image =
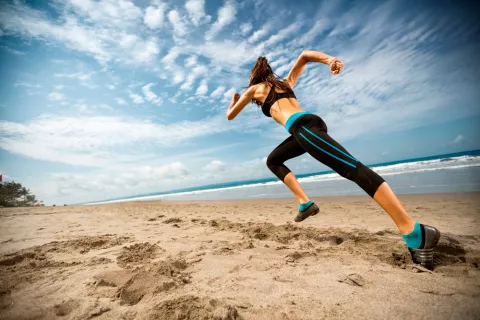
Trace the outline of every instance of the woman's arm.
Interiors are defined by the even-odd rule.
[[[294,64],[288,75],[286,80],[290,85],[293,88],[303,70],[305,66],[308,62],[317,62],[326,64],[330,65],[330,70],[332,74],[338,74],[343,67],[343,63],[338,59],[321,52],[308,50],[304,50],[300,55]]]
[[[232,101],[227,111],[227,119],[229,120],[233,120],[243,109],[254,97],[255,91],[255,87],[249,87],[243,94],[241,97],[238,93],[235,93],[232,97]]]

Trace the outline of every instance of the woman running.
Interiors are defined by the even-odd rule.
[[[232,100],[227,112],[227,120],[233,120],[249,102],[256,103],[267,117],[271,117],[285,128],[291,135],[270,153],[267,159],[267,166],[293,193],[299,202],[299,211],[294,221],[299,222],[320,212],[318,206],[310,200],[298,182],[294,174],[283,164],[288,160],[306,153],[332,169],[343,177],[354,182],[376,201],[391,217],[401,233],[403,237],[415,263],[419,263],[429,268],[433,267],[433,249],[438,243],[441,233],[434,227],[418,223],[410,217],[396,196],[382,177],[359,161],[337,142],[327,134],[327,125],[320,117],[301,108],[292,89],[305,66],[309,62],[319,62],[329,65],[331,74],[339,74],[343,67],[343,63],[337,58],[315,51],[304,51],[295,62],[286,79],[279,78],[272,70],[265,57],[259,57],[251,72],[249,85],[241,97],[237,92],[233,95]]]

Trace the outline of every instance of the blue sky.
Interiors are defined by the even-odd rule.
[[[478,65],[480,24],[474,15],[478,8],[447,5],[451,1],[336,1],[196,0],[180,1],[148,0],[56,0],[51,1],[2,1],[0,11],[0,171],[5,178],[20,181],[47,203],[74,203],[237,180],[272,177],[265,164],[266,157],[288,134],[285,129],[263,115],[256,105],[250,105],[233,121],[227,121],[225,115],[232,93],[241,92],[247,84],[250,70],[259,55],[266,55],[277,74],[285,77],[295,60],[304,49],[321,51],[343,59],[345,66],[341,75],[332,76],[325,65],[308,64],[294,89],[302,107],[321,116],[327,123],[330,134],[365,164],[480,148],[479,70]],[[305,155],[286,164],[297,174],[327,169]]]

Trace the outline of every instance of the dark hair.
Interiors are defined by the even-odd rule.
[[[250,77],[250,82],[247,88],[259,83],[267,82],[273,91],[276,88],[280,88],[282,91],[291,92],[292,90],[289,84],[285,80],[274,73],[271,67],[268,63],[268,61],[265,56],[260,56],[257,60],[255,65],[252,69]],[[259,106],[263,103],[254,99],[251,101]],[[267,101],[264,102],[267,103]]]

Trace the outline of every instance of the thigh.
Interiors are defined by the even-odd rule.
[[[331,137],[328,134],[324,129],[318,126],[306,127],[302,126],[296,135],[298,141],[305,150],[316,159],[339,173],[349,169],[354,169],[359,161],[350,154],[347,150]]]
[[[273,161],[282,163],[290,159],[300,156],[306,152],[294,136],[291,135],[273,150],[268,157],[270,161]]]

